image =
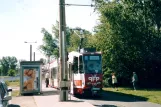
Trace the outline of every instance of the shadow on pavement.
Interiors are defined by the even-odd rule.
[[[70,100],[68,101],[66,102],[83,102],[85,101],[77,100]]]
[[[58,95],[60,93],[57,91],[44,91],[38,96],[47,96],[54,95]]]
[[[117,107],[119,106],[111,105],[95,105],[93,106],[100,107]]]
[[[31,93],[23,94],[23,96],[47,96],[54,95],[58,95],[59,93],[60,92],[56,91],[50,90],[52,91],[44,91],[41,93],[40,94],[36,93]]]
[[[144,97],[136,96],[122,93],[116,92],[107,91],[103,91],[102,96],[100,97],[89,97],[91,96],[85,97],[79,97],[79,98],[87,100],[95,100],[110,101],[114,101],[129,102],[143,101],[147,101],[148,99]]]
[[[22,106],[11,104],[6,107],[20,107]]]

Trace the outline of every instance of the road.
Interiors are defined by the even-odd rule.
[[[16,76],[14,77],[0,77],[0,80],[5,81],[11,81],[20,80],[20,76]]]
[[[100,98],[81,98],[81,100],[88,102],[96,106],[97,107],[161,107],[161,105],[148,102],[147,103],[147,99],[134,96],[130,97],[120,94],[117,94],[113,92],[103,92],[102,97]]]

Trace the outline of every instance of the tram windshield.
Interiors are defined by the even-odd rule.
[[[84,67],[85,73],[102,73],[102,60],[101,55],[84,55],[83,57]]]

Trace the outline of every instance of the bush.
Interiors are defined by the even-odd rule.
[[[103,80],[103,86],[106,87],[110,87],[112,84],[112,79],[110,78],[106,78],[108,79]]]
[[[15,76],[16,74],[16,70],[10,69],[8,72],[8,76]]]

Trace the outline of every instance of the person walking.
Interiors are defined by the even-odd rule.
[[[132,81],[134,90],[136,91],[137,86],[138,78],[137,74],[134,72],[133,71]]]
[[[115,73],[112,73],[112,80],[113,88],[117,89],[115,90],[118,91],[117,82],[118,84],[117,77],[116,78]]]
[[[49,84],[49,73],[48,71],[45,75],[45,79],[46,87],[47,88]]]

